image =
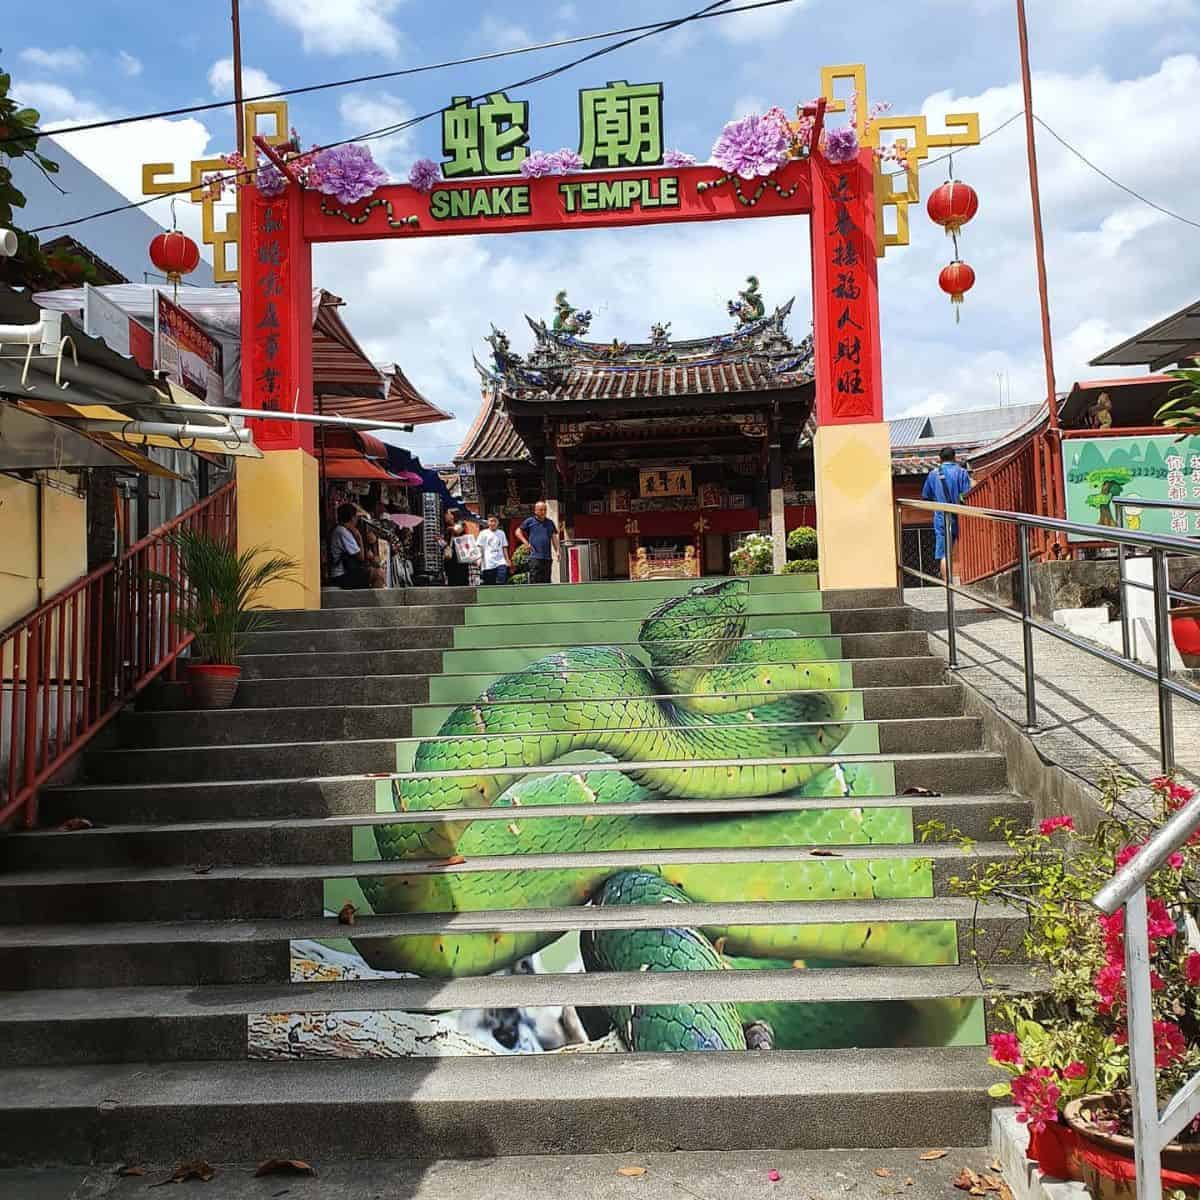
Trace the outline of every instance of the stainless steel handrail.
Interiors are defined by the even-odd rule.
[[[1169,678],[1170,600],[1200,601],[1199,597],[1170,588],[1167,575],[1167,552],[1200,556],[1200,544],[1181,537],[1086,524],[1025,514],[915,500],[896,501],[898,581],[902,590],[906,574],[946,588],[948,658],[951,670],[958,670],[954,598],[958,594],[1022,624],[1027,730],[1037,729],[1033,633],[1035,629],[1156,684],[1160,727],[1160,757],[1164,775],[1170,775],[1175,766],[1172,697],[1177,695],[1200,704],[1200,691]],[[1200,829],[1200,795],[1175,813],[1093,898],[1092,904],[1108,915],[1124,907],[1127,1022],[1138,1200],[1162,1200],[1161,1159],[1163,1148],[1200,1114],[1200,1073],[1195,1075],[1158,1111],[1146,880]],[[1121,586],[1123,655],[1118,655],[1031,614],[1029,534],[1031,527],[1082,536],[1093,542],[1102,538],[1117,545]],[[903,507],[1017,525],[1019,555],[1020,613],[953,584],[954,536],[946,537],[946,577],[944,581],[904,565],[900,553]],[[1155,667],[1153,671],[1131,658],[1125,607],[1126,586],[1151,591],[1154,597]],[[1152,559],[1152,585],[1126,579],[1126,548],[1148,549]],[[1200,505],[1187,502],[1126,501],[1142,507],[1200,509]]]

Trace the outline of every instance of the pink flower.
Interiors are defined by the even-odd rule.
[[[1064,1079],[1071,1080],[1081,1080],[1088,1078],[1089,1070],[1087,1065],[1079,1061],[1073,1061],[1064,1068],[1062,1072]]]
[[[713,147],[712,160],[726,173],[748,180],[769,176],[788,160],[791,137],[785,121],[780,121],[772,112],[764,116],[753,114],[726,124]]]
[[[416,161],[411,168],[408,177],[410,185],[419,192],[430,193],[441,178],[439,166],[430,159],[424,158]]]
[[[1176,934],[1177,930],[1176,924],[1163,901],[1159,899],[1150,899],[1147,904],[1148,918],[1148,931],[1151,942],[1172,937]]]
[[[1028,1125],[1031,1130],[1041,1132],[1047,1124],[1057,1122],[1058,1112],[1057,1104],[1062,1093],[1055,1080],[1055,1073],[1048,1067],[1037,1067],[1028,1070],[1013,1080],[1012,1093],[1019,1110],[1017,1117],[1018,1122]]]
[[[1111,1013],[1115,1007],[1124,1000],[1124,968],[1118,963],[1109,963],[1098,972],[1093,982],[1099,997],[1098,1007],[1102,1013]]]
[[[999,1063],[1016,1065],[1023,1062],[1018,1036],[1013,1033],[993,1033],[990,1038],[990,1046],[992,1057]]]
[[[1186,1038],[1178,1025],[1171,1021],[1162,1020],[1154,1022],[1155,1054],[1156,1066],[1161,1070],[1184,1058],[1187,1052]]]
[[[859,140],[856,131],[851,127],[832,129],[826,133],[823,151],[825,158],[830,162],[836,164],[842,164],[851,162],[855,160],[859,151]]]
[[[676,149],[668,149],[665,153],[663,159],[663,166],[670,168],[680,168],[696,164],[695,156]]]
[[[1124,866],[1136,856],[1143,847],[1145,843],[1140,843],[1124,847],[1116,856],[1115,865],[1118,869]],[[1174,870],[1182,870],[1184,865],[1183,854],[1177,851],[1169,856],[1167,860],[1167,865]]]
[[[1073,818],[1066,815],[1060,815],[1044,819],[1039,826],[1039,834],[1049,837],[1055,832],[1060,829],[1073,832],[1075,828]]]
[[[1188,954],[1185,963],[1185,976],[1189,985],[1194,986],[1200,985],[1200,953],[1193,951]]]

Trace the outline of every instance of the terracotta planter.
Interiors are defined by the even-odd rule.
[[[189,689],[192,706],[200,710],[227,709],[232,706],[238,687],[242,671],[240,666],[221,664],[206,664],[188,663]]]
[[[1064,1111],[1063,1119],[1077,1139],[1077,1147],[1072,1156],[1072,1177],[1084,1182],[1097,1200],[1131,1200],[1136,1194],[1134,1142],[1130,1137],[1106,1132],[1094,1123],[1091,1113],[1111,1107],[1114,1096],[1090,1095],[1071,1102]],[[1200,1195],[1200,1146],[1171,1143],[1162,1152],[1162,1179],[1164,1191],[1183,1190],[1190,1196]],[[1117,1096],[1119,1101],[1127,1104],[1127,1097]]]
[[[1173,641],[1185,665],[1189,668],[1200,667],[1200,606],[1191,605],[1171,610],[1170,621]]]

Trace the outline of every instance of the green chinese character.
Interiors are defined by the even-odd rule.
[[[445,178],[468,176],[514,174],[527,155],[528,103],[509,101],[503,92],[491,93],[477,106],[472,104],[470,97],[454,97],[451,107],[443,110],[443,150],[448,159],[441,164]]]
[[[581,124],[580,154],[585,167],[652,166],[660,163],[663,156],[662,133],[662,83],[631,85],[624,81],[616,81],[603,88],[580,90]]]

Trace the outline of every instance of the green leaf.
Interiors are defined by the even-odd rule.
[[[12,119],[14,122],[28,126],[36,126],[40,121],[40,114],[37,110],[30,108],[23,108],[14,113]]]
[[[1011,1084],[1008,1082],[999,1082],[992,1085],[987,1089],[987,1093],[990,1097],[998,1099],[1011,1096],[1012,1092]]]
[[[34,156],[40,166],[49,173],[58,173],[60,170],[60,165],[55,161],[46,157],[39,153],[35,153]]]

